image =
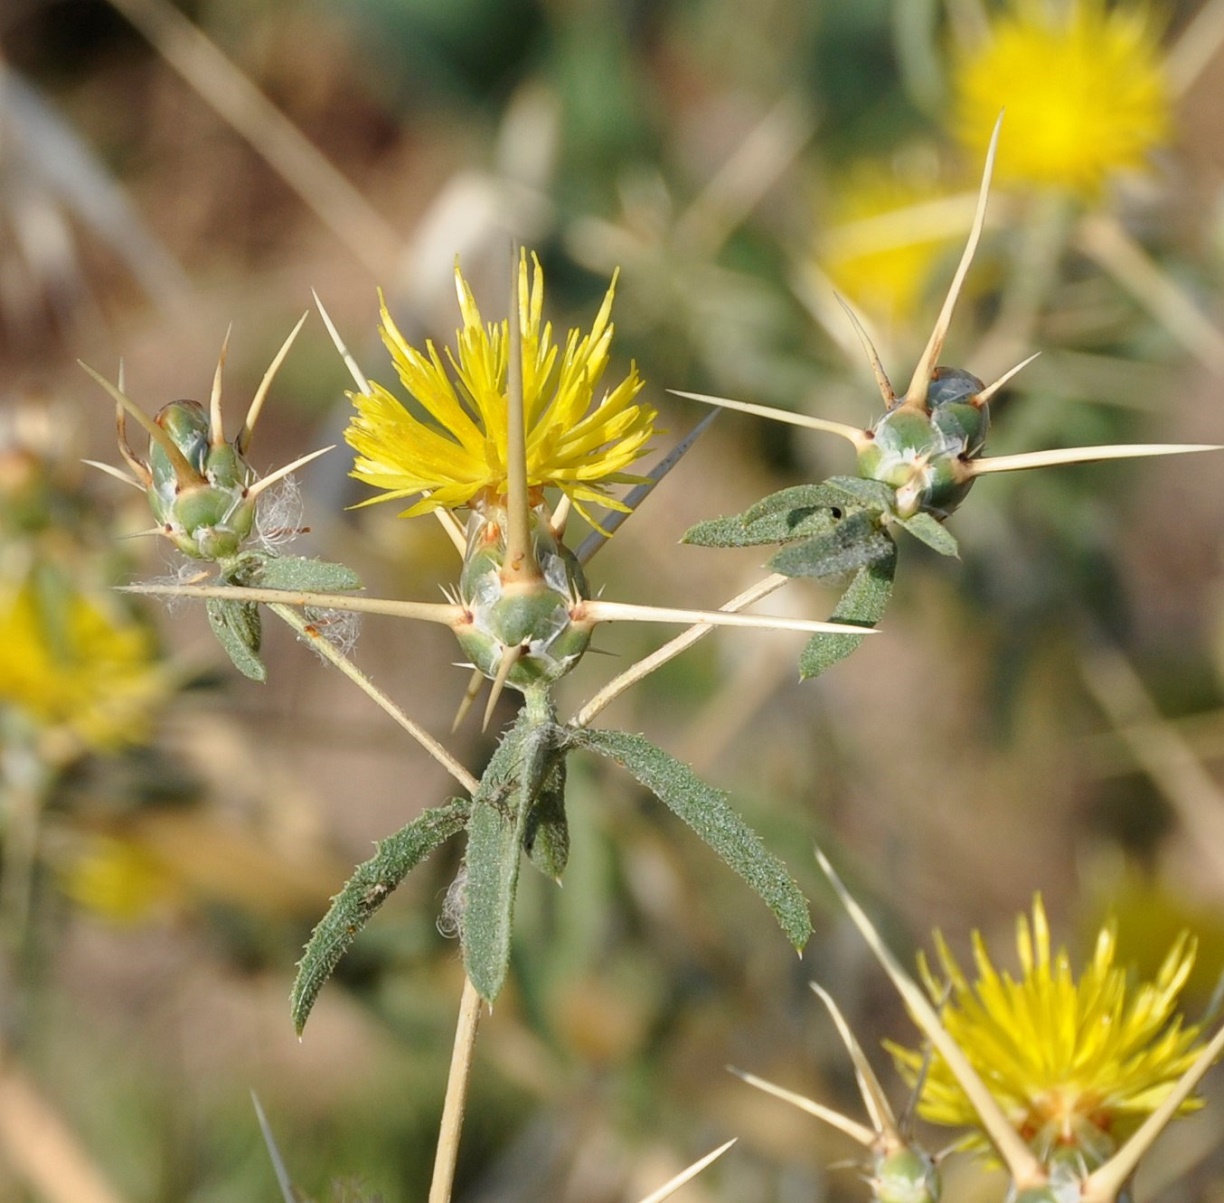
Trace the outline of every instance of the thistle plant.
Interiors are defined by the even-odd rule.
[[[423,812],[380,845],[335,897],[306,947],[292,995],[292,1017],[300,1033],[325,982],[360,930],[414,866],[447,839],[466,833],[464,869],[453,895],[467,974],[431,1198],[448,1199],[480,1005],[498,998],[508,972],[519,867],[524,854],[547,878],[560,881],[570,853],[565,800],[567,757],[588,750],[620,764],[694,830],[769,906],[792,945],[801,949],[811,931],[807,904],[790,874],[718,791],[642,736],[594,729],[591,720],[622,690],[715,625],[759,626],[808,632],[815,640],[862,633],[844,624],[739,614],[748,596],[719,611],[681,610],[612,602],[591,595],[584,565],[692,442],[690,437],[643,476],[626,472],[654,437],[654,409],[636,399],[643,385],[635,370],[597,399],[611,344],[611,286],[589,334],[570,333],[562,350],[543,321],[543,272],[522,253],[516,262],[509,317],[486,324],[458,267],[454,276],[463,324],[447,366],[431,343],[423,354],[408,345],[383,304],[381,332],[402,383],[429,419],[423,421],[357,367],[325,310],[324,319],[357,385],[347,439],[358,454],[352,475],[384,491],[371,501],[415,498],[404,516],[437,513],[462,556],[458,582],[447,604],[373,599],[318,588],[325,581],[351,592],[358,582],[345,568],[251,547],[251,500],[287,468],[257,481],[243,459],[253,418],[231,447],[221,434],[219,368],[208,422],[192,407],[174,406],[157,421],[142,420],[151,440],[147,462],[128,447],[120,422],[121,449],[166,535],[189,556],[217,564],[216,583],[135,586],[133,591],[205,598],[219,638],[238,666],[258,680],[258,606],[266,604],[387,711],[446,768],[465,792]],[[523,704],[481,775],[472,774],[370,681],[297,607],[344,609],[414,618],[450,627],[480,680],[493,682],[485,722],[505,685],[523,694]],[[551,686],[578,663],[597,623],[624,620],[682,623],[689,634],[616,678],[567,721],[559,721]],[[594,532],[575,553],[563,543],[571,506],[589,518]],[[102,382],[123,413],[140,413],[119,388]],[[637,486],[624,501],[606,492],[614,482]],[[287,342],[257,394],[256,414]],[[611,512],[598,518],[589,509],[597,503]]]
[[[985,456],[990,400],[1037,355],[1031,355],[987,385],[969,371],[938,364],[953,314],[981,236],[1002,122],[1000,115],[992,132],[970,234],[933,329],[904,394],[897,394],[866,331],[848,306],[843,306],[864,348],[886,412],[868,429],[736,400],[677,390],[677,395],[842,437],[855,449],[857,474],[784,490],[760,501],[742,514],[704,522],[687,532],[685,542],[714,548],[784,543],[769,565],[785,577],[837,578],[851,571],[855,574],[834,617],[868,625],[880,620],[891,592],[896,566],[895,529],[901,528],[944,556],[958,555],[958,545],[944,523],[964,501],[976,480],[984,475],[1064,464],[1219,450],[1215,445],[1138,444],[1059,449],[993,457]],[[800,659],[801,676],[813,677],[858,646],[854,641],[812,643]]]

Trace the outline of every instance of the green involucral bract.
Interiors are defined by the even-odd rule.
[[[149,468],[152,478],[148,488],[149,504],[159,525],[180,551],[193,558],[214,561],[235,556],[253,528],[256,504],[248,491],[255,475],[235,447],[227,443],[211,444],[208,416],[200,404],[187,399],[167,404],[154,418],[197,473],[198,482],[181,482],[165,450],[154,440],[149,446]]]
[[[962,369],[936,368],[929,387],[927,410],[900,403],[885,413],[871,432],[871,441],[858,453],[859,476],[884,483],[895,490],[895,512],[905,519],[921,511],[942,519],[955,510],[964,499],[974,481],[964,464],[982,454],[989,425],[988,404],[975,398],[986,388],[980,380]]]
[[[517,649],[517,658],[505,681],[521,691],[557,680],[575,665],[590,643],[591,625],[574,619],[572,612],[588,595],[588,587],[578,561],[534,511],[531,515],[531,542],[540,573],[539,579],[505,581],[507,523],[503,509],[493,508],[473,513],[469,527],[468,544],[459,585],[459,600],[468,612],[467,621],[455,628],[458,641],[476,668],[492,679],[498,678],[505,655]]]
[[[938,1203],[942,1187],[940,1174],[932,1158],[924,1152],[910,1147],[905,1147],[879,1156],[875,1161],[870,1182],[875,1203]]]

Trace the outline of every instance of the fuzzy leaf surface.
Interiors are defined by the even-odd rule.
[[[468,799],[454,799],[424,812],[397,833],[377,843],[375,856],[358,866],[348,881],[332,901],[326,914],[313,931],[305,949],[291,993],[291,1012],[296,1031],[301,1033],[320,990],[356,936],[405,876],[440,844],[463,829],[472,810]]]
[[[700,780],[689,767],[637,734],[583,728],[570,735],[572,745],[589,749],[618,763],[683,821],[767,904],[792,944],[801,950],[812,931],[807,901],[781,861],[768,851],[759,837],[732,808],[725,794]]]
[[[212,631],[236,668],[248,678],[263,683],[267,678],[267,669],[259,655],[261,640],[261,619],[257,604],[249,602],[215,598],[206,600],[206,611]]]
[[[468,838],[462,936],[465,965],[469,979],[484,1000],[494,1002],[504,983],[510,955],[511,931],[520,863],[528,818],[541,791],[557,781],[553,771],[557,758],[563,755],[564,733],[549,716],[534,715],[529,701],[500,743],[474,795]]]
[[[889,486],[879,481],[858,477],[834,476],[824,482],[825,486],[842,490],[850,497],[866,508],[880,514],[893,512],[895,505],[895,491]]]
[[[707,520],[692,527],[683,537],[682,542],[704,547],[740,547],[785,543],[822,534],[832,530],[846,515],[848,507],[858,505],[856,498],[845,490],[827,483],[823,484],[795,486],[770,495],[740,514]]]
[[[565,803],[566,763],[564,755],[558,755],[552,760],[537,796],[528,813],[524,828],[523,847],[529,858],[538,870],[553,881],[559,882],[568,861],[570,841]]]
[[[897,561],[897,548],[886,532],[879,532],[888,544],[884,554],[858,570],[830,617],[830,621],[872,627],[882,618],[891,597]],[[854,652],[862,642],[863,636],[836,633],[818,633],[813,635],[801,654],[799,664],[801,680],[808,680],[819,675]]]
[[[881,527],[878,513],[860,508],[836,524],[829,532],[799,544],[794,544],[779,551],[769,561],[769,568],[786,576],[818,579],[842,575],[884,560],[896,550],[893,541]]]
[[[930,513],[921,511],[906,519],[899,519],[899,524],[917,539],[940,554],[946,556],[959,557],[959,547],[957,541],[950,531]]]
[[[358,575],[343,564],[313,558],[293,556],[267,556],[261,558],[258,565],[250,574],[249,585],[295,591],[336,592],[362,588]]]

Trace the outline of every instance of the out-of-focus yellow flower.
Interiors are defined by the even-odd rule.
[[[976,152],[985,148],[1000,110],[1006,110],[1007,134],[1000,147],[996,170],[998,181],[1064,190],[1093,201],[1113,173],[1142,169],[1150,152],[1168,138],[1171,125],[1170,96],[1162,65],[1158,24],[1140,0],[1129,0],[1109,9],[1104,0],[1012,0],[1008,8],[994,19],[986,45],[960,48],[953,65],[955,135]]]
[[[134,621],[112,614],[65,583],[41,591],[32,578],[0,595],[0,707],[12,707],[38,728],[65,728],[88,747],[107,749],[144,738],[153,704],[164,695],[166,684],[158,666],[151,632]]]
[[[1018,979],[997,971],[979,934],[973,933],[977,982],[970,983],[940,935],[936,935],[939,961],[950,991],[940,1017],[949,1034],[966,1055],[1017,1130],[1045,1163],[1062,1152],[1080,1157],[1090,1170],[1107,1158],[1165,1098],[1196,1057],[1201,1028],[1183,1024],[1175,1009],[1195,955],[1195,944],[1183,932],[1166,956],[1153,982],[1130,986],[1125,971],[1115,965],[1116,932],[1112,922],[1099,932],[1093,957],[1076,983],[1066,949],[1053,952],[1041,896],[1034,901],[1031,925],[1027,915],[1018,919],[1017,944],[1022,972]],[[933,1123],[970,1128],[981,1127],[977,1113],[945,1062],[936,1055],[928,1070],[919,1105],[920,1114]],[[891,1047],[902,1072],[916,1082],[923,1059],[921,1052]],[[921,970],[933,999],[942,1000],[946,989],[923,960]],[[978,1149],[988,1147],[984,1132],[971,1138]]]
[[[967,220],[961,198],[947,196],[931,176],[899,173],[890,163],[860,161],[831,188],[823,227],[817,237],[815,260],[841,294],[880,322],[901,327],[910,325],[942,253],[961,238]],[[972,197],[964,199],[972,213]]]
[[[141,922],[160,910],[183,901],[184,891],[174,872],[148,849],[136,841],[95,834],[61,872],[62,889],[73,900],[105,919],[118,924],[131,924]]]
[[[430,341],[424,355],[406,342],[383,303],[381,332],[403,386],[431,420],[421,422],[387,389],[371,381],[371,395],[352,395],[357,411],[345,436],[357,454],[352,476],[384,492],[366,504],[428,493],[402,513],[411,517],[438,508],[501,503],[507,491],[507,412],[508,322],[484,323],[467,282],[456,267],[455,278],[463,325],[457,336],[457,353],[446,352],[451,373]],[[538,259],[529,288],[526,255],[519,265],[518,297],[522,352],[528,486],[537,494],[550,485],[570,496],[582,512],[584,502],[623,508],[605,493],[607,484],[639,481],[624,470],[643,453],[654,431],[655,409],[634,400],[644,384],[635,368],[596,404],[594,394],[607,366],[613,327],[609,321],[615,282],[610,286],[588,336],[572,329],[562,350],[552,342],[552,324],[542,322],[544,282]]]

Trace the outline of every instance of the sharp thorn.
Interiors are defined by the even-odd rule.
[[[1001,112],[991,136],[980,186],[977,207],[967,243],[927,345],[916,367],[903,401],[905,406],[926,411],[929,386],[949,329],[953,312],[966,276],[976,251],[984,223],[991,180],[1003,116]]]
[[[579,547],[575,554],[580,564],[585,566],[598,550],[604,546],[615,532],[636,510],[653,490],[681,460],[705,431],[717,420],[719,410],[715,409],[708,414],[647,473],[648,480],[632,488],[622,500],[628,508],[624,511],[609,511],[602,523],[603,530],[593,530]]]
[[[810,429],[836,434],[850,441],[858,449],[871,440],[868,433],[854,426],[795,413],[791,411],[705,394],[669,389],[669,393],[681,397]]]
[[[862,347],[867,355],[872,371],[886,408],[891,408],[896,401],[896,394],[887,375],[874,345],[862,323],[854,311],[841,295],[835,292],[834,297],[849,319]]]
[[[227,328],[216,365],[210,397],[209,412],[209,440],[212,447],[221,446],[225,441],[223,419],[221,406],[223,369],[226,361],[232,329],[232,322]]]
[[[495,708],[511,672],[522,655],[522,645],[517,645],[511,648],[504,649],[497,675],[493,680],[489,698],[484,713],[482,725],[482,731],[487,731],[490,722]]]
[[[302,315],[293,328],[265,373],[251,403],[242,427],[236,440],[236,447],[239,453],[245,455],[248,448],[265,400],[275,377],[308,316],[308,312]]]
[[[116,479],[143,491],[148,487],[111,464],[89,459],[82,459],[82,463],[93,467]]]
[[[456,732],[467,715],[479,694],[485,680],[484,674],[478,669],[474,669],[456,712],[451,728],[451,733]]]
[[[973,398],[973,402],[980,407],[985,404],[1016,375],[1040,356],[1041,352],[1035,352],[1005,373],[994,382],[987,386]]]
[[[323,321],[336,348],[362,395],[369,396],[371,392],[369,382],[343,341],[327,310],[324,306],[316,291],[312,289],[312,294]]]

